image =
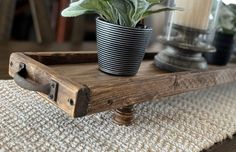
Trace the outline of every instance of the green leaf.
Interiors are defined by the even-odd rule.
[[[132,26],[132,16],[134,9],[134,7],[130,0],[123,0],[126,2],[123,2],[123,3],[118,0],[109,0],[109,2],[115,11],[117,12],[118,18],[119,21],[118,21],[120,25],[127,26]]]
[[[81,6],[81,1],[77,2],[75,2],[70,4],[70,6],[62,11],[61,15],[65,17],[74,17],[79,16],[86,13],[90,12],[91,10],[86,9],[81,7],[80,4]]]
[[[69,7],[62,11],[62,16],[67,17],[73,17],[81,15],[87,13],[91,13],[93,12],[99,14],[101,17],[110,21],[113,17],[111,11],[112,13],[112,11],[108,3],[108,1],[104,0],[79,0],[79,1],[71,3]]]
[[[137,3],[136,2],[135,12],[132,17],[133,23],[135,25],[140,21],[147,10],[149,8],[150,4],[149,2],[142,0],[133,0],[131,1],[136,1]]]
[[[146,0],[150,3],[149,8],[149,9],[154,6],[159,4],[165,1],[166,0]]]
[[[224,5],[221,7],[221,11],[219,12],[218,29],[220,29],[225,33],[230,33],[230,32],[235,34],[236,32],[236,5],[234,9],[231,9],[235,6],[230,5],[228,6]]]
[[[182,11],[183,9],[182,8],[174,7],[163,7],[165,8],[161,8],[156,10],[152,10],[146,11],[144,15],[143,14],[143,18],[144,18],[151,15],[156,13],[160,13],[166,11],[176,11],[174,10]]]
[[[150,10],[151,7],[158,4],[164,0],[79,0],[71,3],[70,6],[62,11],[62,16],[67,17],[73,17],[88,13],[97,13],[102,18],[106,21],[112,23],[130,27],[135,27],[140,20],[145,17],[154,13],[156,13],[164,11],[173,10],[172,8],[165,8],[157,10]]]
[[[146,11],[149,5],[149,3],[145,0],[123,0],[123,3],[117,0],[109,0],[110,3],[116,11],[119,17],[119,24],[124,26],[135,27],[138,22],[139,22],[143,15]]]

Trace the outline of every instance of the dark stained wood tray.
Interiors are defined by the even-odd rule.
[[[31,90],[40,92],[44,96],[72,117],[80,117],[91,114],[108,110],[115,109],[135,104],[178,94],[190,91],[202,89],[224,83],[231,82],[236,80],[236,65],[232,64],[224,67],[210,66],[208,70],[200,71],[169,73],[158,69],[154,66],[153,61],[154,55],[157,53],[146,53],[145,58],[137,75],[132,77],[123,77],[108,75],[98,70],[97,59],[97,52],[28,52],[26,53],[13,53],[10,58],[9,70],[9,74],[13,77],[17,84],[24,88]]]

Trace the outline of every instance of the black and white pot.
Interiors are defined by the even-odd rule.
[[[213,46],[217,47],[216,48],[216,52],[214,53],[208,53],[204,54],[204,56],[209,64],[222,65],[226,65],[229,61],[233,51],[234,43],[234,36],[233,34],[229,34],[220,32],[216,32],[216,34],[213,42]]]
[[[152,33],[152,29],[142,26],[134,28],[130,27],[126,27],[106,22],[99,18],[96,18],[96,35],[97,39],[98,57],[98,62],[100,70],[106,73],[115,75],[124,76],[131,76],[137,73],[141,63],[145,54],[145,50],[148,45]]]

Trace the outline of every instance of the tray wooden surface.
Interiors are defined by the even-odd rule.
[[[28,52],[24,53],[13,53],[10,58],[9,73],[13,78],[19,70],[19,65],[23,62],[26,66],[27,75],[25,77],[26,80],[38,85],[47,84],[52,80],[58,84],[58,88],[56,91],[56,97],[54,101],[50,100],[60,108],[73,117],[79,117],[95,113],[122,107],[148,101],[153,101],[157,99],[182,93],[202,89],[224,83],[231,82],[236,80],[236,64],[232,64],[225,66],[209,66],[209,70],[201,71],[182,72],[170,73],[157,69],[153,63],[155,52],[146,53],[144,60],[137,75],[129,77],[112,76],[99,71],[97,61],[97,56],[96,52]],[[44,95],[47,99],[49,97]]]

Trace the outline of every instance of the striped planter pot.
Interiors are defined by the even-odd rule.
[[[104,21],[97,17],[96,22],[96,35],[97,39],[98,57],[98,61],[100,70],[106,73],[114,75],[125,76],[131,76],[137,73],[144,56],[146,48],[148,44],[151,37],[152,32],[152,28],[138,28],[126,27],[110,23]]]

